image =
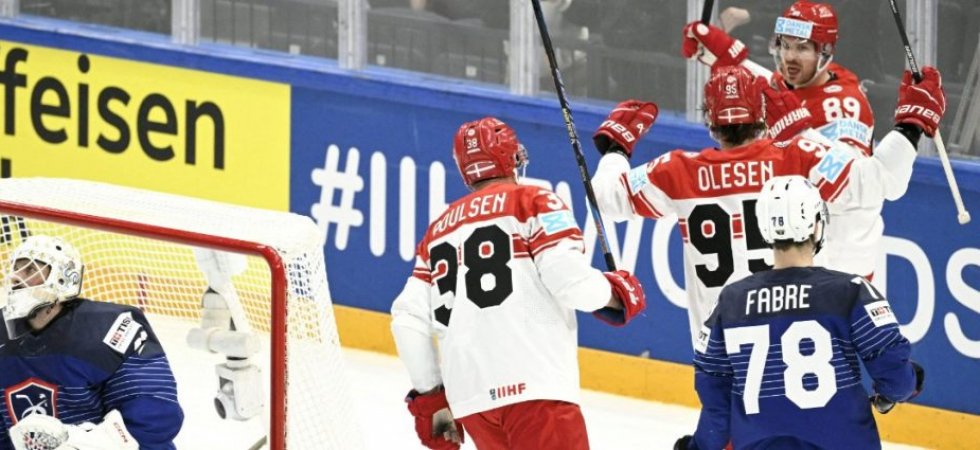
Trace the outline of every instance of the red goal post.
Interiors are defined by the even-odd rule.
[[[232,279],[251,328],[268,333],[268,444],[270,449],[333,448],[361,448],[362,442],[350,395],[328,289],[320,229],[307,217],[88,181],[62,179],[28,178],[0,180],[0,257],[4,267],[10,252],[21,239],[31,234],[56,234],[78,248],[86,265],[81,296],[95,300],[132,304],[143,307],[155,329],[154,319],[192,324],[200,315],[202,294],[209,288],[207,278],[198,270],[195,274],[194,247],[251,255],[246,270]],[[175,365],[173,354],[198,351],[172,342],[163,342],[171,364]],[[182,381],[178,374],[178,390],[201,383],[206,370],[174,367],[174,371],[195,369],[203,375]],[[214,433],[221,421],[212,408],[216,425],[201,425],[202,433]]]

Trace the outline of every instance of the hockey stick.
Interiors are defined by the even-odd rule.
[[[969,212],[965,209],[959,188],[954,176],[947,152],[939,130],[937,129],[933,139],[936,145],[938,154],[948,182],[958,213],[958,220],[961,225],[968,223],[971,219]],[[907,60],[914,79],[917,83],[921,81],[922,77],[910,44],[903,20],[899,11],[896,0],[889,0],[890,7],[898,29],[905,51]]]
[[[268,441],[268,436],[264,436],[258,440],[255,444],[248,448],[248,450],[258,450],[266,446]]]
[[[589,173],[576,131],[561,75],[557,63],[552,42],[544,18],[540,0],[531,0],[536,20],[548,59],[562,113],[571,145],[575,155],[580,174],[586,193],[588,203],[591,209],[592,216],[596,226],[597,236],[608,270],[615,271],[616,267],[615,261],[609,247],[601,216],[590,179]]]
[[[707,25],[710,23],[714,2],[714,0],[705,0],[702,11],[701,20],[701,24]]]

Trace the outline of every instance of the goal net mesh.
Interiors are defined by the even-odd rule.
[[[76,247],[82,255],[84,267],[82,298],[132,305],[143,309],[163,344],[177,377],[179,398],[186,417],[177,442],[178,448],[206,448],[210,438],[214,448],[230,448],[228,439],[239,438],[248,445],[272,430],[281,430],[285,439],[269,437],[269,443],[283,442],[290,449],[358,449],[362,444],[351,399],[326,277],[321,233],[309,218],[289,213],[281,213],[104,184],[74,180],[29,178],[0,180],[0,263],[6,273],[10,252],[28,235],[42,234],[60,237]],[[231,279],[249,329],[261,338],[261,352],[253,358],[264,376],[265,413],[245,423],[219,419],[213,403],[219,382],[213,365],[224,362],[223,356],[187,347],[185,330],[201,325],[202,297],[209,285],[195,258],[194,247],[209,247],[249,254],[246,268]],[[275,315],[285,315],[285,343],[277,359],[272,358],[277,340],[270,336]],[[272,281],[277,275],[285,279],[283,308],[276,308]],[[284,365],[285,379],[280,385],[271,378],[277,365]],[[282,265],[271,264],[259,251],[277,254]],[[275,412],[278,397],[284,410]]]

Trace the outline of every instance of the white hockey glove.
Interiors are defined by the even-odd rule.
[[[113,410],[108,413],[100,424],[96,425],[88,422],[77,425],[65,425],[54,417],[38,414],[27,416],[10,429],[11,439],[16,450],[139,450],[139,445],[126,428],[119,411]]]
[[[16,450],[53,450],[68,440],[68,427],[55,418],[44,414],[31,414],[18,421],[9,431],[10,438]]]

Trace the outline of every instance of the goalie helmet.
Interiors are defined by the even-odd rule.
[[[835,11],[831,5],[824,3],[818,3],[805,0],[799,0],[789,7],[776,22],[773,39],[770,44],[770,51],[773,56],[778,67],[782,66],[782,59],[779,52],[780,41],[783,36],[788,36],[813,41],[820,56],[817,66],[816,75],[825,70],[832,60],[836,45],[839,29],[837,16]]]
[[[7,298],[7,303],[2,310],[9,337],[15,340],[28,330],[25,322],[41,308],[76,298],[80,294],[83,266],[79,252],[73,247],[59,238],[41,235],[29,237],[17,248],[13,251],[8,263],[8,272],[4,281],[3,291]]]
[[[763,239],[770,244],[779,241],[805,242],[812,237],[814,238],[815,252],[819,252],[824,240],[826,226],[830,223],[827,207],[818,190],[811,182],[802,176],[793,175],[770,178],[763,187],[756,205],[756,216]]]
[[[478,182],[494,178],[516,176],[519,169],[523,169],[528,161],[526,150],[518,141],[515,131],[503,122],[493,117],[486,117],[480,120],[464,123],[455,134],[453,153],[457,166],[466,185],[471,187]]]
[[[759,123],[764,121],[764,106],[762,93],[757,84],[756,77],[747,69],[740,65],[721,67],[713,71],[711,77],[704,88],[704,112],[708,127],[730,125]]]

